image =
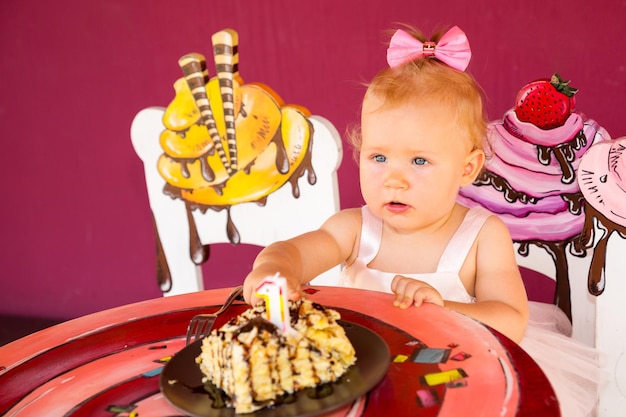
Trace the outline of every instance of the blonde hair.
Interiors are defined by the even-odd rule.
[[[427,57],[421,57],[393,68],[386,68],[378,73],[368,85],[365,98],[373,94],[383,102],[382,106],[394,107],[409,103],[431,103],[444,106],[451,110],[451,122],[455,123],[459,130],[466,132],[473,149],[483,149],[486,135],[488,122],[483,103],[483,91],[473,77],[466,72],[459,71],[435,59]],[[349,129],[347,136],[357,158],[361,143],[360,127],[356,125]],[[413,28],[406,31],[419,40],[424,41],[423,35]],[[436,42],[442,35],[438,34],[431,39]]]

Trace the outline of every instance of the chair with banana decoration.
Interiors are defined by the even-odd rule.
[[[474,183],[461,190],[459,202],[468,206],[482,205],[498,215],[508,225],[516,247],[516,257],[531,300],[553,303],[566,314],[554,314],[551,324],[583,343],[596,348],[600,354],[600,366],[608,378],[600,387],[598,410],[599,417],[614,417],[626,410],[626,315],[623,307],[626,294],[626,270],[623,266],[626,251],[626,138],[612,140],[608,132],[596,121],[587,117],[575,107],[575,90],[556,73],[549,78],[534,81],[522,87],[514,101],[514,106],[499,120],[490,122],[488,134],[489,152],[485,168]],[[556,102],[547,107],[534,106],[545,92],[557,98]]]
[[[166,108],[152,107],[141,110],[131,124],[131,141],[144,166],[149,203],[153,215],[157,249],[157,282],[165,296],[204,290],[204,280],[201,266],[208,258],[210,245],[220,243],[249,244],[263,247],[274,241],[286,239],[319,227],[326,219],[339,210],[337,170],[342,158],[342,145],[338,132],[328,120],[320,116],[313,116],[302,106],[284,104],[281,98],[269,86],[259,83],[244,83],[239,73],[238,34],[233,30],[225,28],[212,36],[216,75],[210,78],[204,55],[192,52],[180,58],[179,63],[183,76],[174,82],[175,96]],[[337,266],[316,278],[315,284],[331,284],[337,281],[340,270]],[[221,277],[217,274],[206,279],[219,284]]]

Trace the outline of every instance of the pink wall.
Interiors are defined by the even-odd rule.
[[[181,2],[146,0],[57,1],[21,0],[0,5],[0,38],[2,42],[0,119],[5,130],[0,162],[5,173],[0,211],[0,312],[68,318],[127,303],[160,296],[155,279],[155,243],[141,165],[131,146],[128,127],[137,111],[149,106],[166,106],[174,95],[172,84],[181,74],[176,60],[188,51],[211,55],[210,35],[226,26],[238,30],[240,38],[240,72],[245,81],[265,81],[288,102],[306,105],[313,113],[327,117],[342,131],[357,118],[362,90],[359,84],[385,65],[385,31],[395,22],[413,23],[429,33],[436,25],[458,25],[468,34],[474,53],[469,69],[487,91],[489,117],[496,119],[512,106],[516,92],[526,82],[558,72],[579,88],[578,108],[601,123],[613,137],[626,135],[622,122],[626,103],[626,42],[622,34],[626,2],[614,0],[594,2],[588,0],[504,2],[500,0],[409,0],[223,1],[197,0]],[[206,267],[207,287],[231,285],[243,279],[256,250],[246,249],[241,260],[229,246],[214,248]],[[361,205],[356,168],[347,151],[340,172],[342,207]],[[224,269],[223,265],[236,259],[238,265]]]

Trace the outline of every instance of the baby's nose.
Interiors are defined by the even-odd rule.
[[[407,189],[407,182],[402,174],[398,172],[390,172],[387,176],[384,183],[385,187],[393,189]]]

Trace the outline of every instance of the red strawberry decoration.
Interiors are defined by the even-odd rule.
[[[563,125],[575,107],[575,101],[574,94],[579,90],[569,86],[569,81],[565,81],[556,73],[549,79],[541,79],[530,83],[525,86],[518,92],[514,109],[517,116],[520,121],[531,123],[544,130],[552,129]]]

